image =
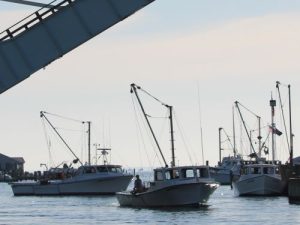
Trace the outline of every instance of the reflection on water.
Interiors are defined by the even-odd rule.
[[[62,224],[66,225],[73,224],[171,224],[255,224],[298,224],[300,219],[300,205],[290,205],[287,198],[283,197],[235,197],[229,186],[222,186],[213,194],[207,206],[203,207],[195,207],[152,209],[139,209],[120,207],[115,196],[94,196],[40,197],[35,196],[19,197],[14,197],[8,184],[0,183],[0,224]]]

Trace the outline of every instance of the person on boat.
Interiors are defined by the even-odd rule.
[[[134,188],[132,192],[132,194],[143,192],[144,187],[143,186],[142,181],[139,177],[139,175],[136,175],[136,178],[134,184]]]
[[[230,183],[231,191],[233,188],[233,184],[232,186],[234,176],[233,173],[232,169],[231,171],[230,169]]]

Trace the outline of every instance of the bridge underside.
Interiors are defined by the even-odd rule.
[[[27,78],[35,72],[92,38],[117,23],[123,20],[145,6],[155,0],[60,0],[57,4],[50,8],[44,7],[17,24],[6,30],[0,34],[0,94]]]

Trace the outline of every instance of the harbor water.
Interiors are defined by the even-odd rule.
[[[217,190],[211,197],[208,207],[190,208],[145,209],[137,209],[120,207],[115,196],[90,196],[42,197],[34,196],[14,197],[9,185],[5,183],[0,183],[0,201],[2,205],[0,208],[0,224],[20,224],[24,225],[41,224],[62,224],[66,225],[81,224],[240,224],[298,224],[300,220],[300,205],[289,205],[287,197],[235,197],[229,186],[221,186]]]

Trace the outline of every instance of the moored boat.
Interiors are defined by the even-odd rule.
[[[271,164],[263,164],[265,163],[259,164],[250,164],[243,167],[243,171],[240,179],[233,183],[234,190],[236,195],[241,196],[266,196],[281,195],[283,191],[285,186],[282,180],[279,169],[279,165]]]
[[[239,179],[233,182],[233,186],[236,194],[240,196],[265,196],[282,195],[286,186],[286,181],[281,175],[280,171],[280,167],[281,162],[275,159],[275,134],[281,135],[281,132],[276,128],[274,120],[274,115],[276,102],[272,97],[270,101],[271,111],[271,126],[269,126],[271,134],[272,150],[272,160],[268,161],[264,158],[261,157],[261,148],[259,148],[258,156],[253,148],[254,153],[251,154],[255,157],[255,161],[243,166],[242,169],[242,173]],[[249,139],[251,144],[252,147],[251,139]]]
[[[59,174],[61,179],[49,179],[45,178],[37,181],[27,182],[14,182],[10,183],[13,192],[15,196],[26,195],[93,195],[110,194],[114,194],[119,191],[126,190],[132,178],[132,175],[125,173],[119,165],[91,165],[86,166],[82,166],[77,169],[74,175],[64,178],[64,173]]]
[[[91,160],[90,147],[90,122],[88,122],[88,150],[88,163],[83,164],[45,115],[46,112],[41,112],[41,117],[45,118],[45,119],[53,129],[58,136],[63,142],[75,158],[72,162],[75,164],[79,162],[82,165],[75,169],[65,163],[62,168],[58,167],[52,168],[44,172],[44,175],[35,181],[27,181],[11,182],[10,185],[15,196],[26,195],[90,195],[113,194],[120,191],[126,190],[133,176],[124,171],[120,165],[113,165],[108,162],[107,157],[109,148],[100,148],[96,150],[101,150],[101,155],[103,158],[103,165],[97,165],[97,154],[96,157],[96,161],[95,165],[91,165],[90,158]]]

